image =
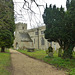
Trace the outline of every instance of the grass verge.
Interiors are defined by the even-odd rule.
[[[11,62],[10,58],[11,60],[9,50],[6,50],[5,53],[1,53],[0,51],[0,75],[11,75],[10,66],[11,66]]]
[[[23,53],[29,56],[36,58],[37,59],[43,60],[45,62],[49,64],[54,65],[56,67],[60,69],[64,69],[67,70],[67,72],[69,75],[75,75],[75,59],[62,59],[62,58],[58,57],[58,55],[57,52],[54,52],[54,57],[51,58],[47,56],[46,52],[44,50],[36,51],[35,52],[27,52],[27,50],[18,50],[19,52]],[[74,53],[75,54],[75,53]],[[74,56],[75,56],[75,55]]]

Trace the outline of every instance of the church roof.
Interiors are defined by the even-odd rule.
[[[29,34],[26,32],[20,32],[21,42],[32,42],[32,39],[31,39]]]

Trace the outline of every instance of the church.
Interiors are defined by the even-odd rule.
[[[49,46],[52,46],[55,50],[60,48],[59,44],[54,42],[48,42],[46,38],[45,40],[45,37],[44,32],[46,28],[47,27],[43,26],[36,28],[31,29],[27,29],[27,24],[23,23],[18,23],[16,24],[15,35],[14,33],[15,37],[14,44],[13,43],[14,49],[20,49],[33,48],[38,49],[47,50]]]

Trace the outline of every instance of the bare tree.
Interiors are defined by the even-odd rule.
[[[25,10],[25,12],[28,16],[29,21],[31,28],[35,27],[35,23],[36,24],[38,28],[39,24],[41,24],[41,19],[40,19],[42,15],[41,10],[42,7],[44,10],[44,5],[40,4],[37,2],[39,0],[24,0],[23,5],[20,10],[20,12],[22,12],[22,10]],[[39,10],[37,11],[40,13],[36,13],[38,12],[34,10],[33,7],[37,7],[35,8]],[[17,13],[17,11],[15,11],[17,15],[20,15],[20,14]],[[22,15],[22,18],[24,14],[21,13],[21,17]],[[34,22],[34,26],[33,24]],[[20,7],[20,6],[19,5],[19,7]],[[15,14],[15,16],[16,16],[16,15]],[[40,17],[40,18],[39,19],[39,17]]]

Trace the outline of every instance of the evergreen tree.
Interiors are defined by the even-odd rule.
[[[62,49],[63,47],[64,51],[63,57],[66,58],[71,58],[72,57],[72,53],[75,43],[75,34],[74,36],[75,32],[75,0],[72,0],[68,9],[66,12],[64,10],[61,5],[61,8],[56,8],[56,6],[53,6],[53,9],[52,7],[50,8],[51,7],[46,7],[46,8],[43,15],[43,19],[45,24],[46,24],[45,37],[47,40],[48,38],[48,41],[52,42],[53,41],[58,42],[60,45]]]
[[[4,52],[5,48],[6,46],[6,48],[10,48],[12,46],[13,42],[13,38],[11,32],[8,30],[0,30],[0,42],[1,52]]]
[[[75,45],[75,34],[74,36],[75,32],[75,0],[72,0],[70,3],[70,7],[68,9],[66,13],[65,20],[65,25],[66,23],[65,28],[66,32],[65,30],[66,38],[65,37],[66,41],[65,39],[66,43],[65,41],[65,47],[64,56],[66,57],[70,57],[71,59],[72,55],[73,49]]]
[[[15,30],[15,24],[14,24],[14,7],[13,7],[13,1],[12,0],[1,0],[1,2],[0,2],[0,46],[2,50],[1,51],[4,52],[4,49],[5,47],[9,47],[6,45],[7,42],[10,48],[12,46],[12,43],[14,39],[14,30]],[[5,40],[3,40],[5,37],[7,38],[7,41],[9,38],[6,37],[12,36],[12,37],[10,37],[12,39],[12,41],[8,41],[8,42],[6,41],[6,39]],[[5,44],[4,46],[3,44]],[[4,35],[5,34],[5,36]],[[2,32],[3,32],[3,33]],[[3,33],[4,33],[4,34]],[[3,43],[4,42],[4,43]],[[9,43],[8,43],[9,42]]]
[[[67,11],[69,9],[70,5],[70,0],[68,0],[66,1],[66,5]]]

